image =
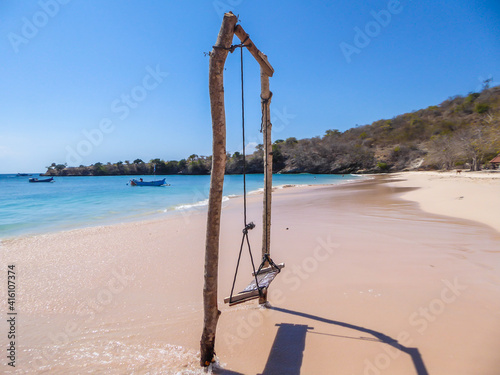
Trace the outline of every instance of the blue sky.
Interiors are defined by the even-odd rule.
[[[1,0],[0,5],[0,173],[37,172],[53,162],[75,165],[124,160],[161,158],[167,160],[184,158],[192,154],[207,155],[211,153],[211,124],[208,90],[208,58],[202,53],[210,51],[219,31],[223,9],[239,14],[242,25],[275,68],[275,75],[271,78],[273,139],[306,138],[323,135],[327,129],[346,129],[439,103],[451,96],[479,90],[483,79],[492,77],[497,85],[500,80],[500,3],[496,0],[388,1],[207,0],[177,1],[151,0],[49,0],[31,1]],[[239,51],[228,57],[225,74],[226,105],[228,129],[227,150],[232,152],[241,150]],[[260,86],[258,65],[245,50],[245,65],[247,141],[260,144]]]

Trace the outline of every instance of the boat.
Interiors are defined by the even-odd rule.
[[[17,176],[20,177],[28,176],[32,176],[32,174],[24,173],[17,173]]]
[[[166,180],[165,178],[161,180],[151,181],[144,181],[141,179],[139,180],[135,179],[131,179],[130,181],[130,185],[133,186],[168,186],[168,184],[166,184]]]
[[[47,179],[41,179],[41,180],[37,178],[30,178],[29,181],[30,183],[47,182],[53,182],[55,178],[51,177]]]

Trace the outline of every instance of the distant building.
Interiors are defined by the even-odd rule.
[[[500,154],[498,155],[489,162],[493,165],[493,167],[495,170],[500,164]]]

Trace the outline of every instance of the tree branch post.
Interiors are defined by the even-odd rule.
[[[261,65],[260,73],[261,79],[261,95],[262,117],[262,126],[264,150],[264,185],[263,208],[263,226],[262,249],[262,258],[266,254],[270,255],[271,216],[272,190],[272,173],[273,159],[271,135],[272,127],[270,117],[270,106],[272,94],[269,87],[269,76],[263,66]],[[265,304],[267,301],[267,291],[265,291],[259,299],[259,304]],[[268,58],[262,54],[266,62]],[[269,266],[267,261],[264,267]]]
[[[208,366],[213,360],[214,354],[216,327],[220,313],[217,302],[219,242],[221,209],[226,156],[226,123],[224,103],[224,95],[223,74],[225,61],[232,43],[237,17],[231,13],[225,13],[216,43],[210,54],[209,71],[209,84],[213,137],[213,154],[208,209],[205,256],[203,297],[204,307],[204,326],[200,343],[200,366]]]

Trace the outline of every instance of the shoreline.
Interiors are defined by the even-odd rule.
[[[355,175],[356,179],[334,184],[286,184],[273,186],[273,196],[289,189],[311,189],[325,187],[339,187],[344,185],[357,184],[374,179],[389,179],[391,186],[410,190],[400,194],[400,198],[417,204],[423,211],[452,218],[468,220],[489,226],[500,233],[500,223],[495,216],[495,206],[500,213],[500,194],[495,194],[494,190],[486,188],[479,197],[466,203],[464,192],[468,192],[468,198],[472,196],[470,186],[458,186],[452,183],[460,182],[467,185],[474,184],[476,189],[478,183],[486,181],[500,190],[500,172],[483,171],[479,172],[465,172],[461,176],[452,171],[414,171],[383,174]],[[136,215],[132,217],[122,217],[102,223],[86,223],[65,229],[61,228],[51,228],[37,232],[13,235],[0,238],[0,243],[24,238],[51,235],[68,232],[90,230],[96,228],[102,228],[153,222],[191,216],[192,214],[205,213],[208,205],[208,198],[191,203],[182,203],[169,208]],[[223,209],[231,202],[244,199],[242,195],[224,195],[222,202]],[[262,195],[263,187],[248,192],[247,198],[251,199]],[[450,189],[450,198],[443,201],[443,193],[445,189]],[[435,195],[436,179],[438,183],[439,194]],[[456,206],[457,200],[462,206]],[[491,211],[489,215],[484,214]]]
[[[19,238],[45,235],[76,230],[82,230],[94,228],[120,225],[129,223],[131,224],[135,223],[162,220],[176,215],[187,216],[191,215],[192,211],[201,211],[206,210],[208,203],[208,195],[205,199],[201,199],[197,201],[188,203],[179,203],[163,209],[157,209],[154,211],[139,213],[132,216],[122,216],[111,219],[112,218],[105,219],[102,223],[97,222],[73,223],[69,225],[48,227],[49,228],[40,228],[35,231],[9,235],[0,237],[0,242],[5,241],[14,240]],[[273,186],[273,194],[284,189],[294,188],[334,186],[358,182],[363,178],[370,178],[358,175],[353,179],[346,178],[343,182],[328,184],[285,184]],[[223,195],[222,202],[223,206],[232,199],[242,199],[243,194],[230,194]],[[263,187],[247,192],[248,197],[259,196],[263,194]],[[103,177],[101,176],[89,176],[92,177]]]

